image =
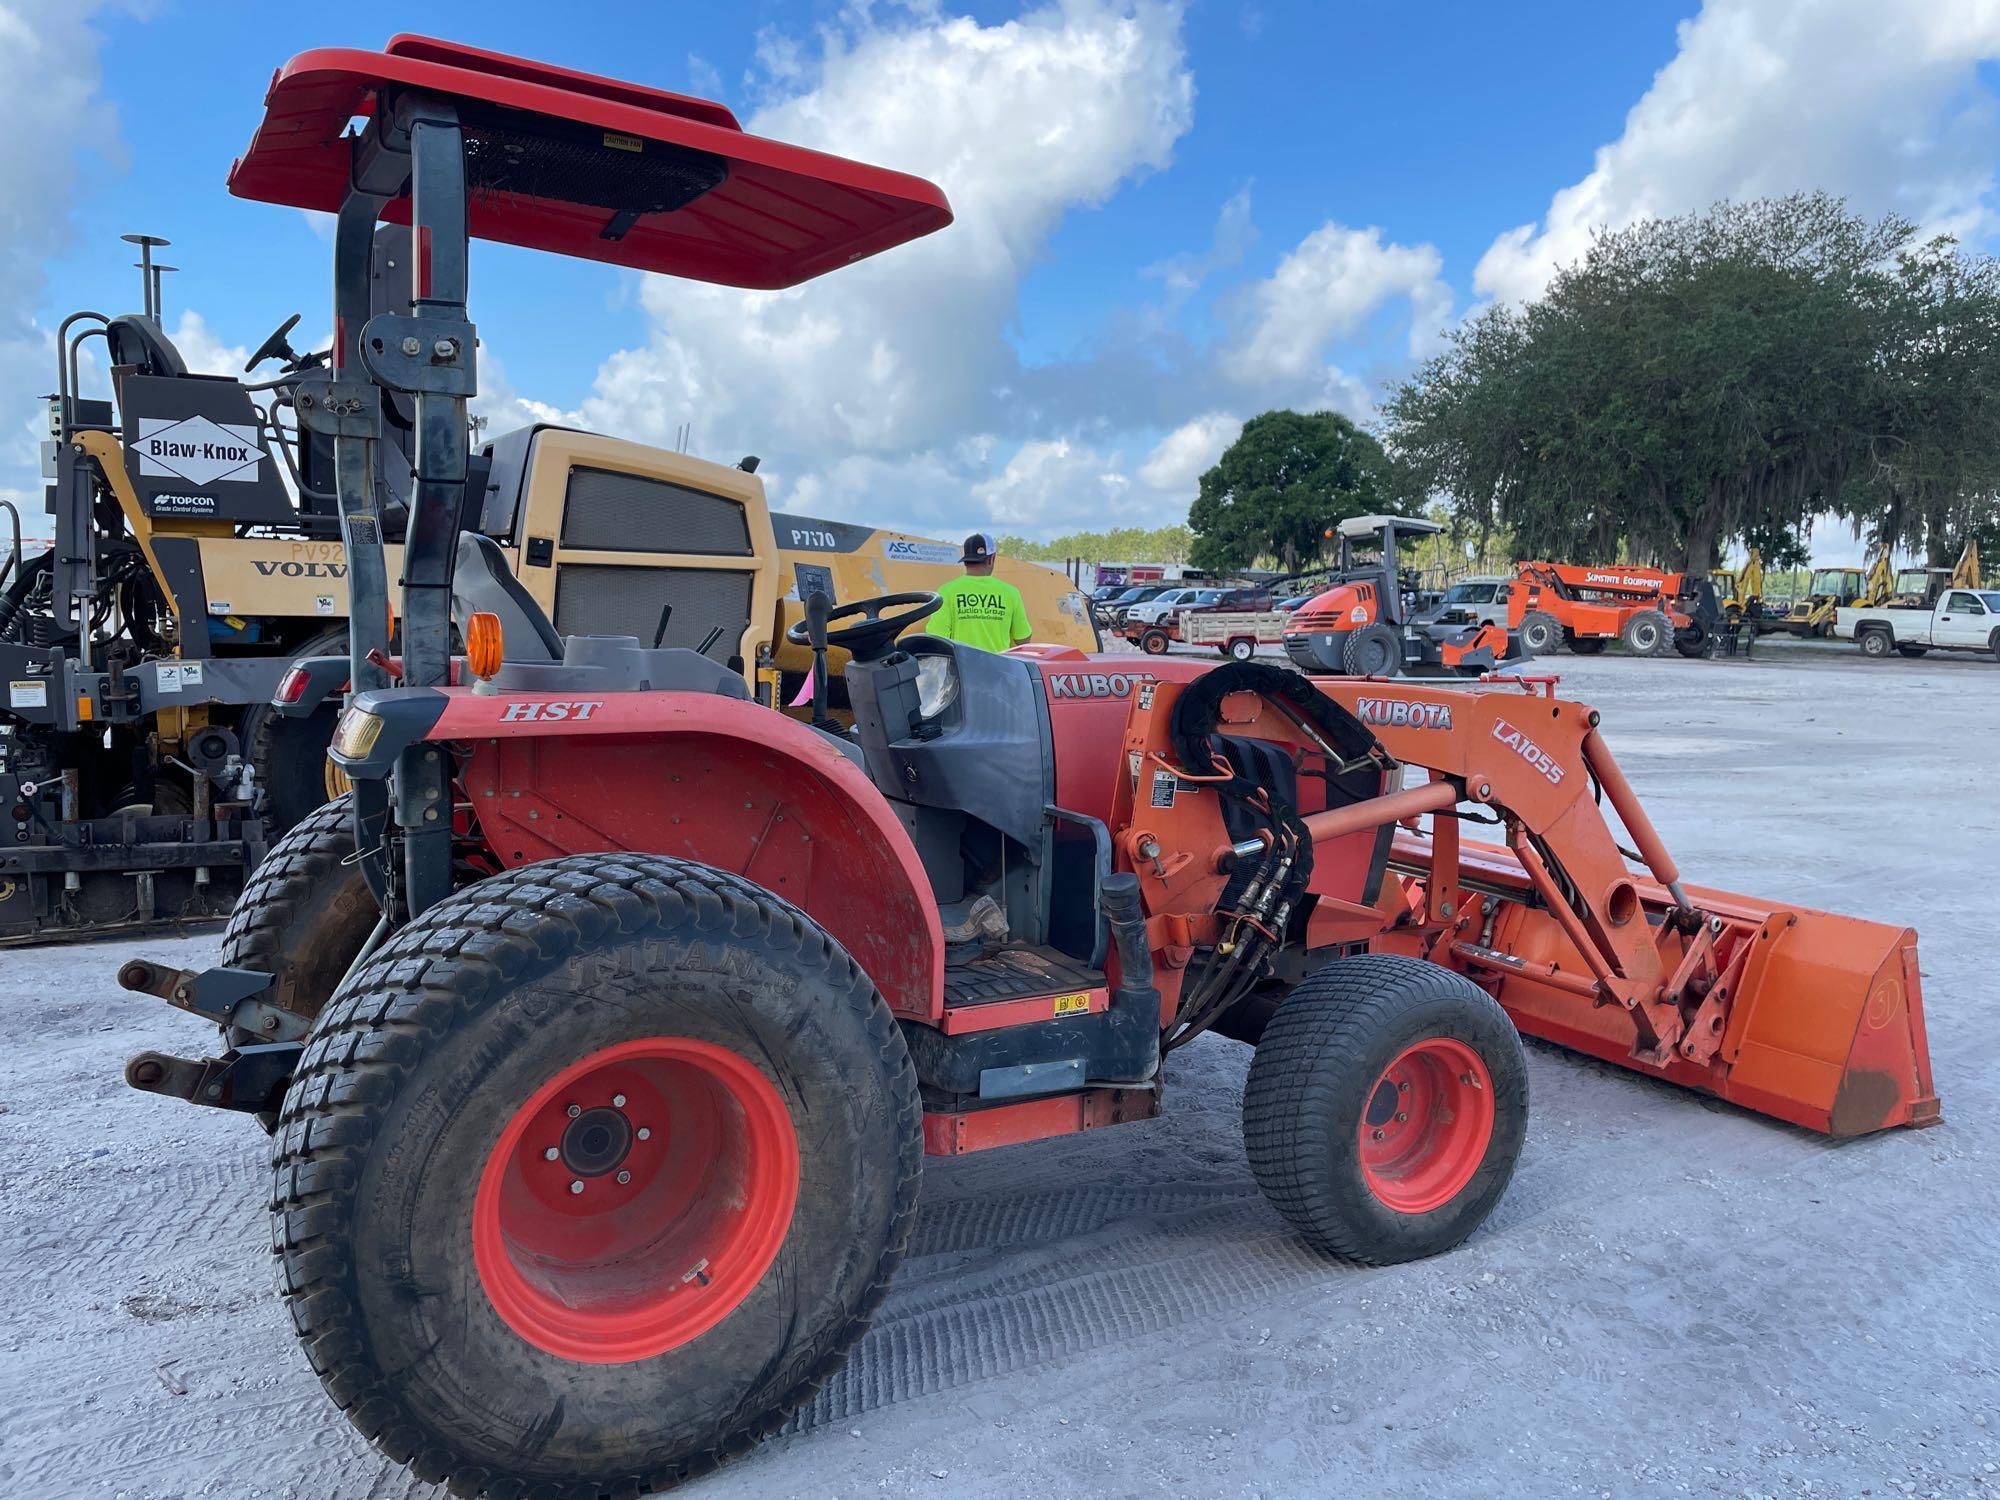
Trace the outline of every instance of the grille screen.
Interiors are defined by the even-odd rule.
[[[740,650],[743,633],[748,628],[753,573],[565,564],[558,566],[555,623],[559,634],[635,635],[643,646],[652,646],[663,606],[672,604],[673,612],[661,646],[695,649],[716,625],[723,630],[706,654],[723,663]]]
[[[710,554],[734,556],[752,556],[746,513],[739,503],[671,482],[581,466],[570,472],[562,535],[565,547],[594,550]]]

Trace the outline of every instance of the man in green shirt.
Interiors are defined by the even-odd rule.
[[[988,651],[1001,652],[1030,639],[1031,630],[1020,591],[1011,584],[992,576],[997,548],[991,535],[977,532],[965,539],[962,560],[966,574],[947,583],[939,590],[944,606],[920,627],[925,633],[950,639]]]

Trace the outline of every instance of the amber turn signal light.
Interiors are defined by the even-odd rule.
[[[493,613],[475,612],[467,619],[465,627],[465,658],[469,674],[476,679],[490,678],[499,670],[503,657],[503,633],[499,617]]]

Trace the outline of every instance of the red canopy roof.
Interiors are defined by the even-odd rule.
[[[326,211],[337,210],[348,187],[351,144],[343,135],[351,117],[372,114],[379,91],[404,87],[457,101],[467,136],[470,233],[476,237],[705,281],[752,288],[787,287],[941,228],[952,220],[943,192],[923,179],[746,134],[725,106],[424,37],[397,36],[383,52],[327,48],[299,54],[276,73],[265,100],[265,117],[229,176],[229,191],[240,197]],[[384,218],[407,223],[410,204],[402,199],[385,207]]]

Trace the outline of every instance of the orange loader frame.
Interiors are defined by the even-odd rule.
[[[1491,991],[1521,1031],[1836,1137],[1937,1122],[1941,1113],[1930,1076],[1914,930],[1681,883],[1679,870],[1598,730],[1597,711],[1553,696],[1553,677],[1490,679],[1478,690],[1318,677],[1313,685],[1369,726],[1394,762],[1427,772],[1427,782],[1304,818],[1317,844],[1374,828],[1390,836],[1389,879],[1372,906],[1320,895],[1306,946],[1412,955],[1459,971]],[[1162,682],[1133,709],[1124,747],[1135,774],[1123,784],[1118,812],[1126,859],[1141,878],[1167,1014],[1179,996],[1174,957],[1229,939],[1216,900],[1242,850],[1221,837],[1212,799],[1180,796],[1171,807],[1137,806],[1141,771],[1174,770],[1168,721],[1184,684]],[[1267,698],[1244,692],[1226,703],[1223,731],[1325,754],[1312,729]],[[1496,824],[1501,843],[1465,840],[1459,824],[1468,817]],[[1622,849],[1604,812],[1608,806],[1633,845]]]

